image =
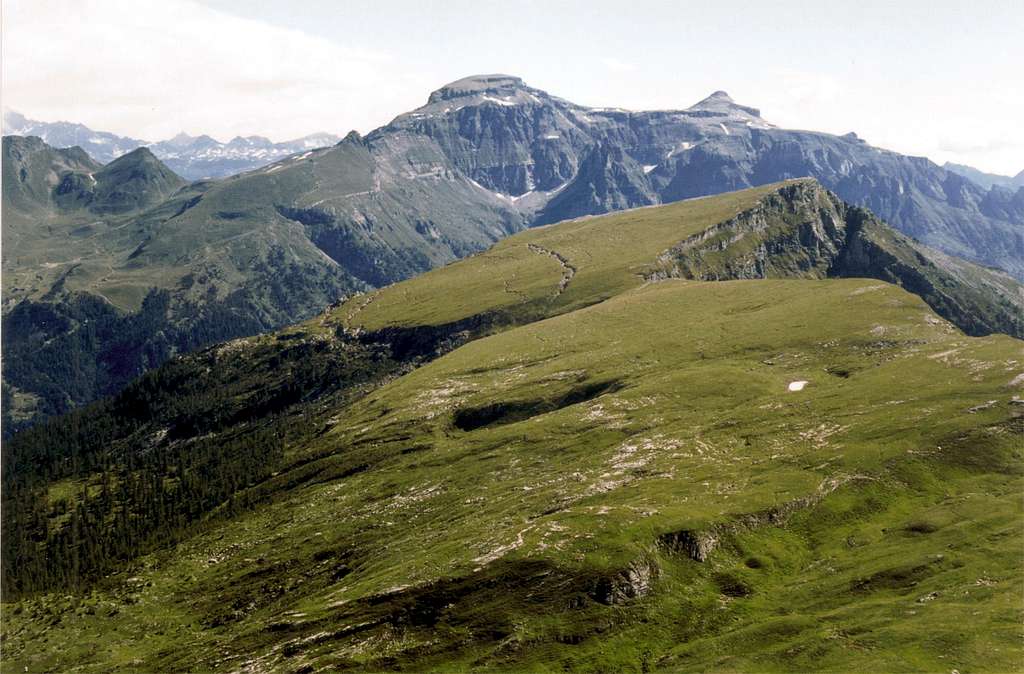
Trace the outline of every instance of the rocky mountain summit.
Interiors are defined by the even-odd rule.
[[[685,110],[640,112],[580,106],[526,85],[520,78],[487,74],[456,81],[432,93],[425,106],[400,116],[366,138],[370,141],[401,133],[421,144],[436,146],[463,174],[536,224],[623,208],[667,202],[802,176],[814,177],[851,203],[867,207],[902,231],[943,251],[1006,269],[1021,279],[1024,274],[1024,213],[1017,204],[1024,195],[991,193],[960,175],[926,160],[873,147],[852,133],[843,136],[779,128],[762,118],[758,109],[737,103],[721,90]]]

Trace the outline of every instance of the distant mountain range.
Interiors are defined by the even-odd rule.
[[[5,411],[25,423],[116,391],[140,373],[178,353],[235,336],[258,333],[310,317],[344,295],[385,286],[481,250],[510,234],[535,225],[713,194],[805,176],[812,177],[850,204],[863,206],[925,245],[1024,277],[1024,190],[987,189],[930,161],[875,148],[855,136],[780,129],[720,91],[685,110],[640,112],[575,105],[503,74],[462,79],[433,92],[425,105],[362,137],[354,132],[330,147],[309,149],[231,178],[187,183],[160,161],[156,150],[136,149],[102,167],[80,149],[56,149],[37,137],[4,137],[3,236],[4,332],[5,374]],[[967,265],[955,282],[980,289],[993,316],[961,326],[977,334],[1011,328],[1021,292],[1009,276]],[[938,259],[938,253],[920,245],[922,259]]]
[[[135,149],[145,146],[179,175],[190,180],[224,177],[263,166],[288,155],[334,144],[341,137],[326,133],[314,134],[290,141],[275,143],[262,136],[236,137],[225,144],[206,135],[192,136],[182,133],[170,139],[154,143],[146,141],[93,130],[81,124],[66,122],[44,122],[28,119],[16,112],[5,110],[3,118],[3,135],[37,136],[54,148],[80,147],[98,162],[105,164]]]
[[[1013,189],[1024,187],[1024,170],[1012,177],[997,174],[987,173],[970,166],[948,162],[943,165],[943,168],[968,178],[979,185],[987,189],[997,186]]]

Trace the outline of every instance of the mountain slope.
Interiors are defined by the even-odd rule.
[[[75,175],[69,176],[57,188],[58,198],[66,199],[70,197],[76,204],[85,205],[95,213],[122,213],[142,210],[159,204],[186,185],[185,181],[164,165],[147,148],[139,148],[119,157],[94,174],[94,184],[90,186],[82,185]]]
[[[410,152],[391,138],[373,148],[354,135],[341,144],[279,162],[263,170],[220,182],[184,184],[145,149],[136,150],[100,169],[51,171],[42,199],[24,217],[16,213],[22,195],[5,192],[4,211],[20,218],[4,230],[5,357],[19,365],[5,370],[7,428],[107,395],[173,354],[224,339],[266,331],[311,316],[346,293],[413,275],[481,248],[523,226],[521,216],[468,181],[442,179],[449,169],[439,153]],[[64,157],[36,140],[5,139],[5,153],[29,143],[43,154]]]
[[[77,148],[60,150],[48,146],[39,139],[33,137],[25,138],[4,136],[3,141],[4,218],[6,227],[18,226],[31,217],[54,208],[54,193],[66,173],[90,175],[100,169],[101,165],[92,160],[86,153]]]
[[[200,200],[208,184],[187,185],[145,149],[135,150],[100,168],[80,151],[54,150],[37,139],[4,138],[4,433],[9,434],[19,426],[114,393],[137,376],[180,352],[232,337],[264,331],[314,311],[361,284],[317,250],[299,228],[285,224],[262,226],[260,235],[242,239],[228,227],[206,221],[205,239],[176,227],[175,219]],[[164,259],[140,264],[144,246],[174,236],[178,247]]]
[[[969,338],[933,314],[922,300],[888,283],[862,279],[695,281],[662,277],[674,270],[740,270],[751,248],[765,247],[765,274],[820,275],[832,262],[808,265],[784,244],[786,230],[806,236],[805,208],[844,213],[819,186],[803,181],[523,232],[484,253],[350,302],[300,326],[174,360],[92,412],[52,422],[16,440],[5,460],[4,480],[33,478],[42,521],[69,538],[49,540],[57,549],[83,535],[83,571],[107,554],[104,579],[81,590],[25,597],[5,610],[5,656],[12,667],[213,671],[538,669],[695,670],[892,669],[1015,669],[1024,657],[1017,637],[1021,528],[1021,342],[1004,336]],[[61,555],[30,554],[31,532],[10,527],[30,501],[8,481],[4,487],[5,597],[45,559],[54,585],[77,584],[74,574],[59,576]],[[145,531],[162,532],[132,564],[129,543]],[[733,239],[716,261],[693,240]],[[834,219],[835,234],[817,240],[824,256],[851,224]],[[14,550],[26,553],[17,572],[11,565]],[[106,519],[110,507],[135,517]]]
[[[61,371],[98,367],[100,380],[113,368],[133,375],[174,353],[216,340],[268,330],[308,317],[350,292],[388,285],[482,249],[502,237],[529,226],[806,176],[814,176],[848,202],[868,207],[903,232],[938,250],[1004,268],[1019,279],[1024,273],[1024,191],[984,190],[930,162],[874,148],[856,137],[779,129],[763,119],[757,109],[737,104],[721,91],[685,110],[641,112],[581,106],[550,95],[507,75],[488,75],[461,79],[432,93],[425,105],[362,137],[354,133],[333,147],[305,151],[260,169],[219,181],[198,182],[173,192],[159,204],[148,199],[100,209],[89,171],[71,171],[50,199],[58,210],[35,215],[5,235],[4,283],[6,312],[27,299],[16,324],[27,329],[18,356],[29,358],[38,344],[56,344],[40,363],[60,362]],[[8,401],[25,421],[110,393],[128,380],[119,374],[103,384],[87,371],[77,394],[62,391],[45,364],[7,384]],[[152,289],[169,294],[165,321],[175,334],[161,338],[158,320],[135,343],[109,348],[123,314],[139,312]],[[976,297],[959,309],[956,300],[942,311],[972,333],[1016,328],[990,315],[1003,300]],[[109,306],[98,347],[73,336],[84,303]],[[1008,283],[993,271],[984,282],[960,279],[955,287],[1002,288]],[[211,138],[176,138],[171,145],[213,147]],[[55,305],[62,320],[32,326],[32,316],[49,316]],[[965,316],[985,304],[973,326]],[[944,275],[959,265],[943,257]],[[934,278],[919,281],[936,289]]]

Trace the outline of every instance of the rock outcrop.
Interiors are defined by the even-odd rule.
[[[691,237],[664,252],[648,276],[653,280],[670,277],[709,280],[772,278],[874,278],[899,285],[921,297],[939,314],[972,336],[1000,332],[1024,338],[1024,298],[1019,284],[1005,274],[963,263],[924,246],[891,229],[866,209],[848,205],[814,180],[794,182],[763,198],[755,208]]]

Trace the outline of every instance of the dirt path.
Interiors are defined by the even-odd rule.
[[[367,293],[363,299],[351,310],[347,314],[345,318],[345,324],[348,329],[352,329],[352,322],[355,316],[373,301],[380,290],[375,290]]]
[[[559,263],[562,268],[562,276],[559,282],[558,289],[552,297],[557,297],[563,293],[568,285],[575,275],[577,270],[574,266],[570,264],[566,258],[560,254],[556,252],[535,244],[529,242],[528,248],[535,253],[552,257]]]

